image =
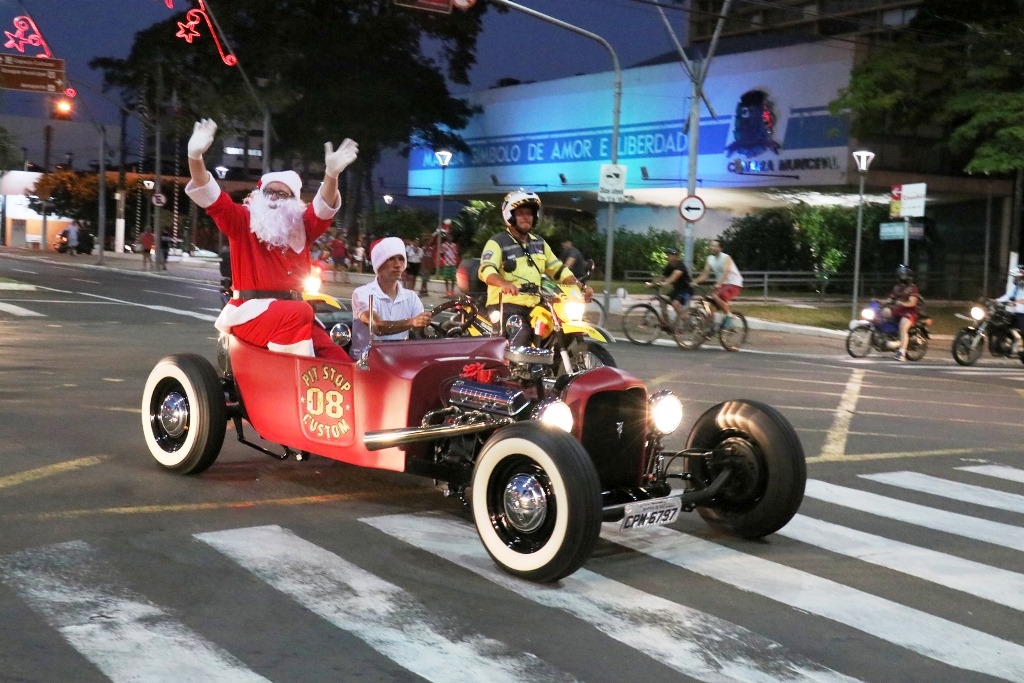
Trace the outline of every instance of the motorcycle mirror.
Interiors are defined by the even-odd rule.
[[[524,327],[524,322],[522,316],[518,315],[512,315],[506,320],[505,329],[506,338],[510,339],[514,339]]]

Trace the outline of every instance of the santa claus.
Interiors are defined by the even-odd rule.
[[[309,246],[327,230],[341,203],[338,187],[338,175],[357,158],[358,144],[346,138],[335,151],[331,142],[325,143],[325,173],[322,184],[308,205],[299,198],[303,183],[295,171],[282,171],[265,174],[254,191],[240,205],[224,194],[205,166],[203,155],[212,145],[217,126],[211,119],[205,119],[196,123],[188,145],[188,158],[191,180],[186,187],[186,194],[207,212],[229,241],[233,296],[214,324],[218,329],[251,343],[276,351],[301,355],[348,359],[347,354],[332,342],[327,332],[316,322],[312,307],[301,299],[302,283],[311,270]]]

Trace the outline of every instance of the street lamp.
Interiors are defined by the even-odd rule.
[[[440,252],[440,232],[442,229],[444,217],[445,175],[446,169],[452,158],[452,152],[445,150],[435,151],[435,156],[442,169],[440,197],[439,204],[438,229],[435,233],[435,273],[439,270]]]
[[[382,198],[385,204],[390,206],[393,202],[394,201],[394,197],[392,195],[388,194],[384,194]]]
[[[851,320],[857,320],[857,312],[859,288],[861,250],[861,238],[863,218],[864,194],[865,176],[874,157],[875,153],[865,150],[859,150],[852,153],[856,163],[859,176],[859,198],[855,246],[855,256],[853,282],[853,296],[851,314]]]

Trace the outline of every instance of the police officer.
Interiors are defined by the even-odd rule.
[[[527,283],[539,286],[544,275],[564,284],[577,284],[577,279],[555,254],[543,238],[532,233],[540,216],[542,204],[538,195],[521,188],[507,194],[502,205],[502,214],[507,226],[505,230],[492,236],[485,245],[481,257],[477,277],[487,285],[487,308],[495,310],[502,304],[505,320],[512,315],[520,315],[526,323],[523,331],[513,342],[520,345],[529,341],[529,323],[530,310],[540,302],[539,295],[520,292],[520,288]],[[584,291],[589,300],[592,291]]]

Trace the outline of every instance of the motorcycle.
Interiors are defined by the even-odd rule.
[[[585,298],[579,286],[559,284],[545,277],[539,287],[531,283],[525,284],[519,289],[523,293],[539,295],[540,301],[530,312],[529,326],[533,333],[533,344],[537,347],[551,350],[560,361],[549,367],[549,372],[555,376],[566,375],[599,366],[617,367],[614,358],[604,345],[615,340],[610,333],[584,320]],[[493,319],[484,315],[477,300],[469,296],[462,296],[442,303],[431,311],[433,318],[450,311],[454,314],[431,327],[434,336],[456,337],[463,336],[499,336],[501,314],[496,311],[492,313]],[[506,330],[506,336],[511,337],[515,334],[509,327],[517,329],[528,323],[513,316]]]
[[[862,311],[860,320],[852,321],[846,341],[846,349],[851,356],[857,358],[865,357],[873,347],[878,352],[893,352],[900,348],[899,335],[899,319],[887,314],[892,302],[884,302],[874,299]],[[908,331],[909,339],[906,356],[909,361],[917,361],[923,358],[927,351],[930,337],[929,330],[932,320],[924,315],[920,315]]]
[[[90,254],[94,247],[94,240],[91,234],[83,231],[79,233],[79,240],[74,249],[74,253],[83,254]],[[62,254],[67,253],[71,253],[67,231],[65,230],[58,234],[52,246],[55,251]]]
[[[1015,327],[1015,317],[1006,303],[990,299],[981,299],[978,305],[972,307],[970,317],[957,313],[957,317],[974,322],[960,329],[955,336],[952,346],[952,355],[956,363],[963,366],[973,365],[979,360],[987,341],[989,350],[992,356],[1009,358],[1018,357],[1024,364],[1024,344],[1020,333]]]

